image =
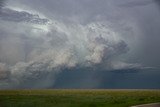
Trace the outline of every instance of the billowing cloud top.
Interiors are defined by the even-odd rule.
[[[95,71],[108,71],[134,69],[138,70],[146,68],[153,68],[159,64],[157,61],[154,67],[152,63],[148,63],[147,59],[142,61],[136,60],[145,52],[144,48],[146,45],[144,38],[149,38],[143,31],[143,22],[139,23],[141,19],[138,14],[132,15],[137,9],[142,8],[144,11],[151,7],[155,7],[156,12],[156,2],[145,0],[141,1],[119,2],[115,0],[100,1],[92,0],[93,1],[87,0],[77,1],[71,0],[67,1],[63,0],[58,1],[52,0],[41,1],[39,0],[14,0],[16,1],[9,0],[3,6],[4,1],[0,2],[0,52],[0,88],[44,88],[53,87],[56,80],[57,75],[65,71],[84,70]],[[153,32],[159,34],[158,30]],[[149,15],[147,20],[151,20]],[[146,44],[154,43],[152,41]],[[144,12],[143,16],[147,15]],[[160,15],[156,16],[160,18]],[[144,57],[148,57],[146,54]],[[157,54],[152,59],[154,59]]]

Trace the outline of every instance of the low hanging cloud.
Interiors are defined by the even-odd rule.
[[[1,80],[6,79],[7,79],[8,75],[9,75],[9,71],[6,64],[0,63],[0,78]]]

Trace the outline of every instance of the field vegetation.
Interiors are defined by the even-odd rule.
[[[1,90],[0,93],[0,107],[129,107],[133,105],[141,104],[146,103],[151,103],[160,102],[160,91],[158,90],[60,90],[56,89],[58,90]]]

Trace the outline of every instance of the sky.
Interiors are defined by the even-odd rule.
[[[160,89],[160,35],[160,4],[159,0],[81,0],[0,0],[0,89],[23,89],[66,88],[86,88],[93,89],[91,88],[120,89]]]

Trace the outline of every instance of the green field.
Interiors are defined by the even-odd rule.
[[[160,91],[158,90],[1,90],[0,93],[0,107],[128,107],[132,105],[134,105],[146,103],[151,103],[160,102]]]

